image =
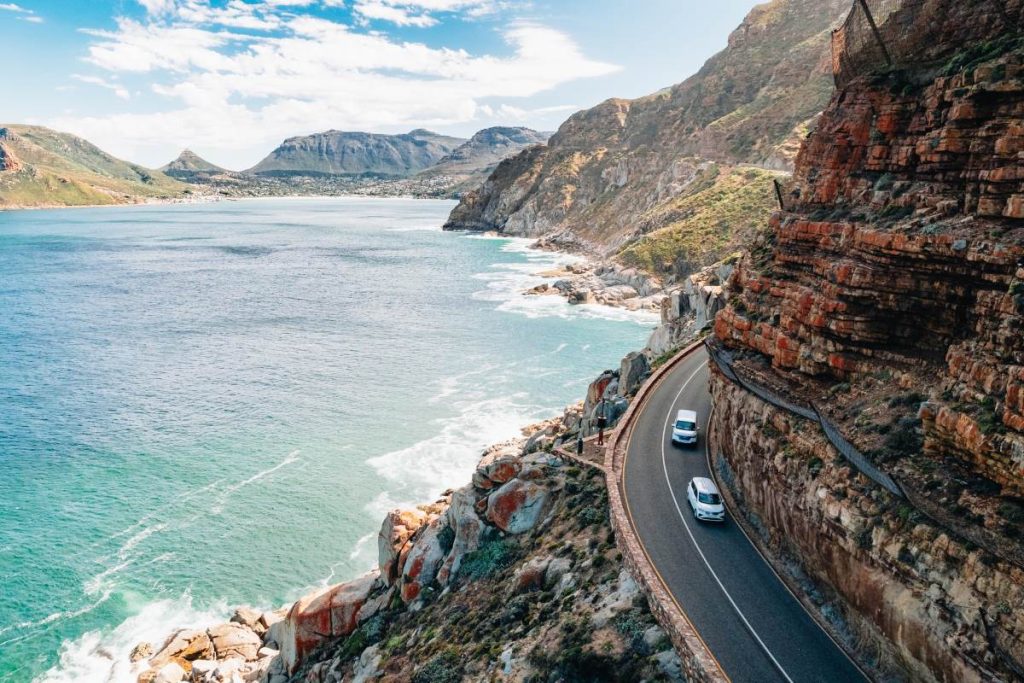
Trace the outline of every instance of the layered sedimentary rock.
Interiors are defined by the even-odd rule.
[[[1024,530],[1024,428],[1021,379],[1024,339],[1024,46],[1019,37],[1024,15],[1021,3],[927,1],[898,4],[879,29],[895,41],[888,47],[896,66],[839,56],[838,64],[862,66],[861,74],[845,66],[839,89],[798,155],[794,178],[784,186],[784,207],[739,262],[724,291],[728,304],[715,320],[714,334],[737,353],[741,368],[791,400],[816,403],[855,447],[900,484],[908,498],[896,499],[864,479],[828,445],[818,429],[769,407],[715,373],[712,379],[724,474],[774,551],[791,556],[832,594],[850,624],[897,668],[923,679],[978,680],[1024,674],[1024,569],[1018,561]]]

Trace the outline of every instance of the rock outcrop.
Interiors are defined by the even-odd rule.
[[[443,665],[477,680],[497,671],[514,680],[557,674],[572,680],[588,677],[589,666],[600,664],[624,672],[622,680],[652,679],[656,675],[679,681],[680,662],[666,636],[655,623],[614,546],[603,479],[592,469],[567,463],[554,449],[574,443],[604,398],[612,423],[623,410],[627,400],[619,392],[621,375],[632,392],[648,373],[647,357],[629,353],[618,371],[603,372],[591,385],[585,405],[569,407],[562,416],[526,428],[525,437],[494,445],[483,453],[468,485],[446,493],[432,504],[387,513],[378,533],[378,566],[360,578],[314,590],[286,608],[270,612],[239,607],[228,622],[207,629],[175,631],[158,647],[142,642],[132,652],[140,683],[157,681],[206,683],[245,681],[276,683],[299,680],[323,683],[345,680],[373,680],[386,673],[407,681],[410,673]]]
[[[721,448],[720,473],[772,551],[793,560],[832,602],[828,613],[842,615],[847,626],[902,675],[923,680],[1010,680],[1024,673],[1024,568],[1018,560],[1024,535],[1024,441],[1020,381],[1024,355],[1024,222],[1019,199],[1024,193],[1024,48],[1019,37],[1024,18],[1022,3],[928,1],[896,4],[879,31],[899,41],[890,45],[895,67],[842,53],[842,84],[798,155],[794,177],[783,189],[784,207],[736,265],[723,294],[727,306],[715,316],[714,334],[732,349],[744,371],[789,400],[815,404],[853,446],[898,483],[905,499],[882,491],[837,453],[819,431],[747,394],[716,372],[711,379]]]
[[[731,174],[732,166],[743,163],[790,165],[779,157],[780,146],[826,104],[831,88],[828,34],[849,4],[844,0],[775,0],[755,8],[729,39],[729,46],[706,63],[699,73],[682,83],[638,100],[612,99],[569,117],[545,146],[532,147],[501,163],[481,187],[465,195],[445,226],[450,229],[491,230],[522,236],[553,235],[562,242],[610,256],[640,235],[673,225],[681,217],[667,207]],[[707,243],[707,254],[698,244],[692,260],[716,261],[725,245]],[[771,192],[769,181],[759,199],[749,210],[760,213]],[[744,224],[736,217],[721,228],[726,231]]]

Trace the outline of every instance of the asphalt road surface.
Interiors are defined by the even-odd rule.
[[[866,681],[866,677],[809,615],[772,570],[731,517],[734,511],[728,510],[725,523],[696,522],[687,501],[686,488],[692,476],[710,476],[706,448],[708,417],[711,409],[706,352],[701,348],[673,369],[639,410],[629,444],[624,466],[623,487],[625,503],[638,535],[660,576],[732,682]],[[671,444],[671,425],[678,409],[696,409],[699,421],[698,447],[682,448]]]

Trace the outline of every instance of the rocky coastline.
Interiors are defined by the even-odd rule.
[[[299,680],[319,683],[376,680],[425,682],[491,678],[511,681],[546,680],[550,674],[585,675],[587,671],[612,668],[622,680],[683,681],[682,665],[666,634],[656,622],[633,576],[624,566],[609,519],[600,452],[590,441],[599,430],[598,415],[602,411],[612,429],[651,370],[650,351],[627,353],[617,369],[604,371],[591,382],[583,400],[566,408],[561,416],[524,427],[522,437],[486,448],[468,484],[445,492],[433,503],[388,512],[378,532],[378,564],[361,577],[315,590],[292,603],[272,610],[239,605],[226,622],[204,629],[172,629],[162,642],[139,642],[131,654],[132,671],[139,683],[282,683]],[[612,271],[605,266],[583,265],[572,275],[595,279]],[[664,310],[665,294],[646,294]],[[582,458],[575,453],[580,438],[588,439]]]

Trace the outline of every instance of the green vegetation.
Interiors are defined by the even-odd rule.
[[[754,232],[767,227],[767,220],[778,205],[771,182],[778,174],[761,169],[738,167],[722,171],[713,166],[703,171],[695,189],[682,196],[663,203],[641,216],[641,222],[665,226],[646,235],[622,250],[618,257],[625,264],[651,272],[665,273],[690,269],[713,263],[730,251],[737,243],[746,241]]]
[[[188,186],[158,172],[112,157],[90,143],[73,135],[35,126],[10,125],[0,128],[0,144],[4,155],[13,161],[11,169],[0,172],[0,206],[46,206],[126,203],[148,198],[168,198],[189,194]]]
[[[489,541],[482,545],[478,550],[468,553],[463,560],[459,570],[460,577],[471,579],[480,579],[496,573],[514,564],[519,558],[521,554],[520,546],[514,541],[507,539]]]

